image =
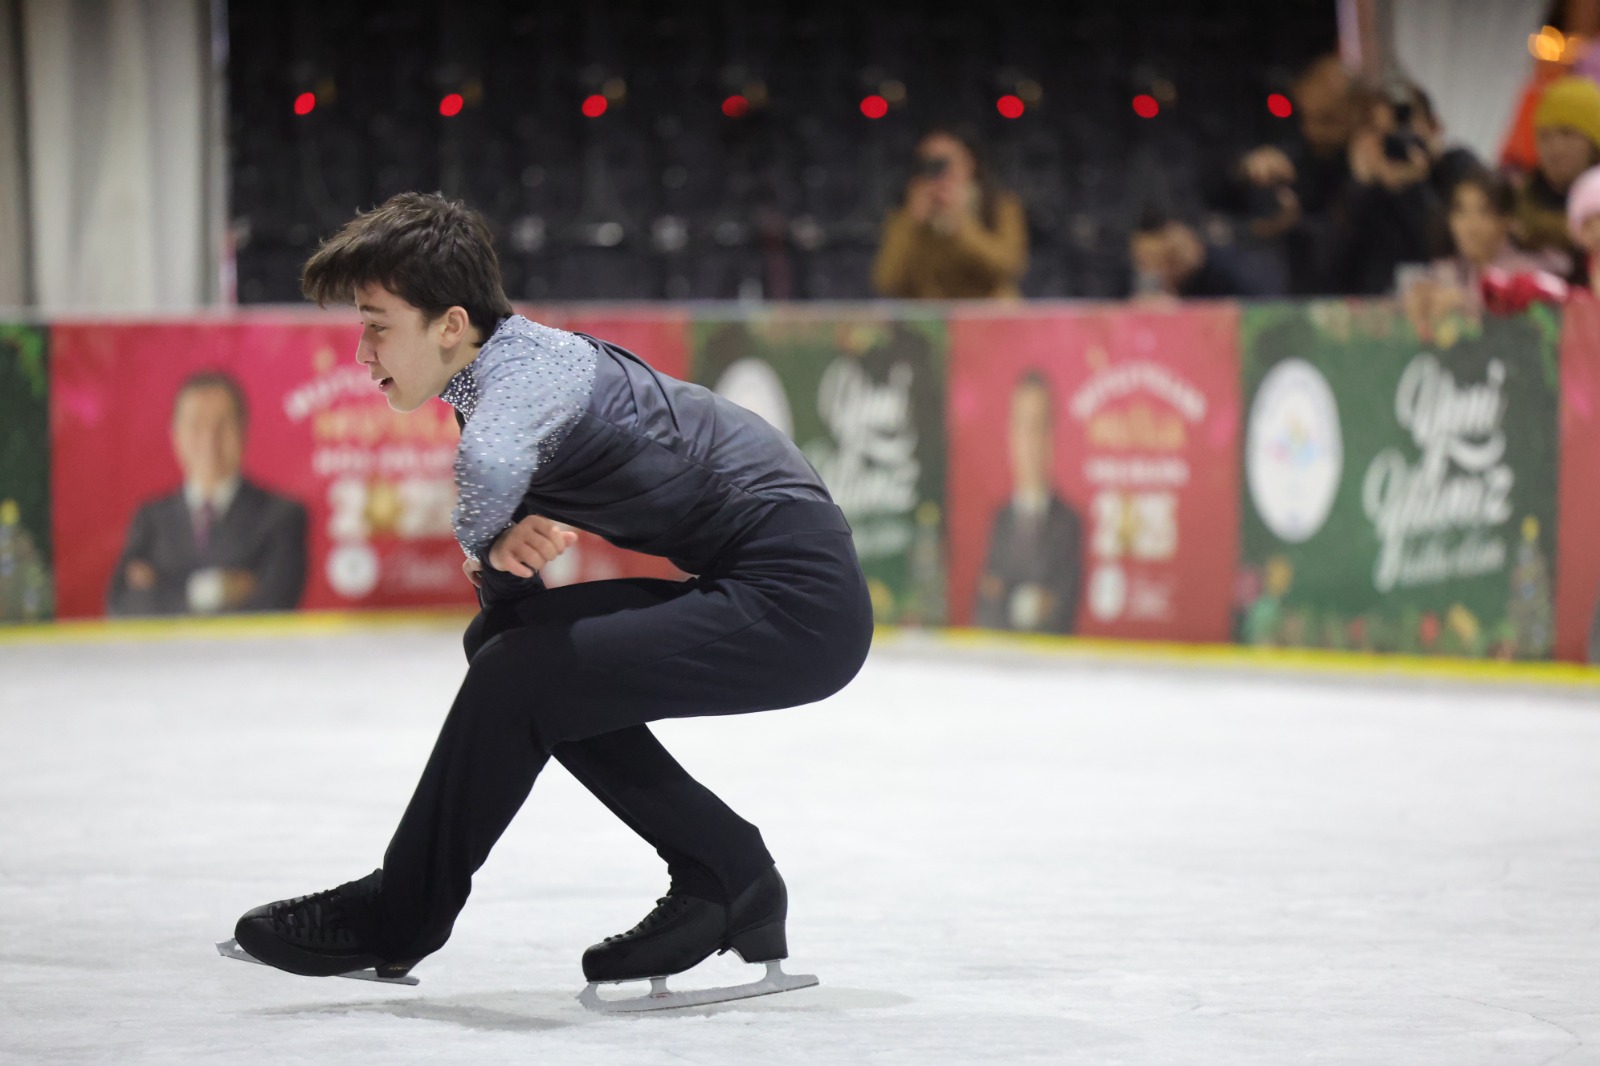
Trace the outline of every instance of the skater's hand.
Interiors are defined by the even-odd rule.
[[[475,588],[482,588],[483,584],[482,573],[482,564],[478,559],[468,558],[463,561],[462,568],[465,575]]]
[[[541,569],[560,555],[577,540],[577,533],[543,516],[533,515],[523,519],[500,534],[490,549],[488,562],[494,568],[521,578],[531,578]]]

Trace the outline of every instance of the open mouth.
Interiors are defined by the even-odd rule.
[[[377,381],[380,390],[385,390],[393,384],[393,377],[383,377]]]

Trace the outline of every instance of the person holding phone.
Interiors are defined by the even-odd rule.
[[[1019,281],[1027,267],[1027,234],[1023,207],[1015,195],[998,187],[968,136],[949,129],[935,127],[920,138],[901,207],[889,213],[873,269],[873,286],[882,296],[919,299],[943,299],[1017,297]]]

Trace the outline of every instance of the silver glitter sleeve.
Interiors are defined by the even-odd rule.
[[[548,461],[573,428],[586,406],[595,381],[596,353],[588,342],[571,334],[526,322],[530,329],[504,335],[497,333],[469,368],[473,393],[455,464],[458,497],[452,520],[456,537],[467,557],[485,561],[495,538],[510,525],[537,469]]]

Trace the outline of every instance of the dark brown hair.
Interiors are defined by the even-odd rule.
[[[242,387],[234,377],[226,371],[215,369],[208,369],[196,372],[185,378],[174,395],[172,409],[172,419],[176,419],[178,407],[183,397],[191,392],[206,389],[219,389],[227,394],[235,410],[241,429],[248,424],[248,407]]]
[[[353,302],[356,289],[364,284],[377,283],[419,309],[431,322],[453,306],[462,306],[485,340],[513,310],[505,294],[490,231],[482,215],[463,204],[438,194],[400,193],[371,211],[359,214],[319,247],[303,268],[302,283],[304,295],[321,305]]]
[[[1457,196],[1462,188],[1469,186],[1479,189],[1485,197],[1491,210],[1500,217],[1509,218],[1515,214],[1515,190],[1505,178],[1486,169],[1474,168],[1458,179],[1451,188],[1449,208],[1454,209]]]
[[[998,207],[1001,189],[976,134],[961,125],[953,124],[936,124],[924,128],[915,143],[918,149],[929,139],[936,136],[949,138],[959,143],[972,159],[974,167],[973,179],[979,193],[978,215],[985,227],[993,228],[997,223]]]

